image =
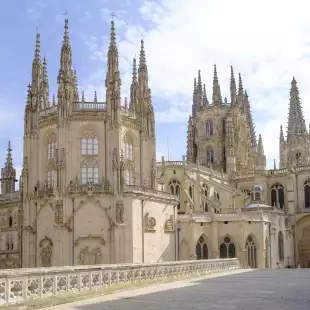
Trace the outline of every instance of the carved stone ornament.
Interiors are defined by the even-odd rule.
[[[173,220],[174,218],[172,214],[165,222],[164,228],[165,230],[165,232],[174,232],[174,220]]]
[[[144,230],[147,232],[155,232],[156,228],[155,230],[156,224],[156,219],[154,217],[150,217],[149,214],[150,213],[146,213],[144,217]]]
[[[58,224],[63,224],[63,201],[61,200],[57,200],[55,204],[55,223]]]
[[[101,249],[98,247],[91,249],[87,246],[80,251],[78,257],[80,265],[91,265],[100,264],[101,262],[101,255],[102,257]]]
[[[121,203],[117,203],[116,206],[116,222],[119,223],[124,223],[124,206],[122,202]]]
[[[96,240],[100,241],[101,246],[102,245],[105,245],[106,243],[104,239],[104,238],[97,236],[92,236],[91,234],[85,237],[78,237],[75,242],[75,246],[78,246],[79,245],[81,241],[88,241],[86,240],[92,241]]]
[[[40,254],[41,260],[41,266],[44,267],[51,267],[51,263],[53,247],[53,243],[51,239],[45,236],[39,243],[39,247],[41,248]]]

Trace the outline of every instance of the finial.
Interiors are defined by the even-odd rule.
[[[94,95],[94,102],[97,103],[97,92],[95,90]]]
[[[52,103],[53,106],[57,105],[56,104],[55,94],[53,94]]]
[[[82,103],[86,102],[85,101],[85,95],[83,90],[82,92]]]

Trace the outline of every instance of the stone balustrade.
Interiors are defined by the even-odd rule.
[[[64,296],[80,296],[84,299],[94,296],[90,293],[103,293],[111,287],[120,287],[143,284],[145,281],[145,285],[151,282],[170,281],[188,277],[202,276],[207,274],[234,270],[242,268],[240,261],[236,258],[232,259],[219,259],[167,262],[144,264],[96,265],[88,266],[78,266],[20,269],[2,270],[0,273],[0,305],[19,305],[32,304],[30,305],[41,304],[45,300],[46,302],[51,301],[58,304],[57,297],[64,302],[69,302]]]

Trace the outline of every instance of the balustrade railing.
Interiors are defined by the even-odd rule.
[[[101,292],[102,294],[110,286],[123,286],[148,281],[176,280],[187,277],[201,276],[212,273],[229,271],[243,268],[238,258],[230,259],[183,261],[155,263],[151,264],[138,264],[104,265],[79,266],[21,269],[2,270],[0,274],[0,305],[6,305],[10,304],[21,305],[29,303],[34,305],[43,301],[41,300],[55,300],[58,296],[60,299],[65,296],[81,294],[85,300],[87,293]]]

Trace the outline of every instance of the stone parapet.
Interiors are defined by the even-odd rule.
[[[0,306],[4,305],[13,306],[31,304],[40,304],[44,301],[60,299],[65,301],[64,296],[82,294],[85,298],[94,296],[90,294],[98,292],[103,293],[111,287],[128,287],[150,282],[171,281],[177,280],[188,277],[194,277],[201,276],[212,273],[230,271],[242,268],[240,261],[236,258],[232,259],[216,259],[206,260],[184,261],[167,262],[147,264],[140,264],[136,263],[132,264],[78,266],[21,269],[3,270],[0,274]]]

